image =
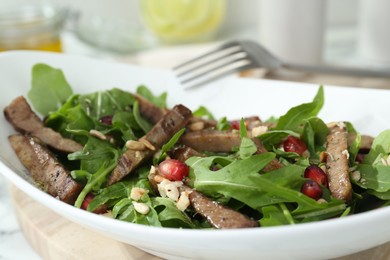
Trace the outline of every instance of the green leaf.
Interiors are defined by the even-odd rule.
[[[327,126],[320,118],[316,117],[313,117],[306,120],[305,121],[302,134],[302,139],[306,145],[308,150],[310,153],[311,158],[318,158],[317,152],[319,152],[319,150],[323,150],[324,145],[326,141],[327,136],[329,132],[329,130]]]
[[[72,89],[66,80],[64,75],[62,71],[49,66],[44,64],[35,64],[32,69],[32,85],[30,90],[28,93],[28,97],[36,111],[43,115],[47,115],[49,112],[57,110],[61,105],[65,103],[68,98],[72,95]]]
[[[85,197],[89,192],[94,191],[98,191],[103,185],[106,181],[107,176],[114,169],[116,165],[121,152],[112,146],[108,142],[89,136],[87,142],[82,151],[76,152],[68,155],[68,160],[80,160],[80,170],[90,173],[88,174],[83,174],[88,177],[86,181],[87,182],[83,189],[79,195],[75,203],[75,207],[80,207]],[[72,174],[77,176],[77,171]]]
[[[218,120],[216,127],[217,130],[221,131],[225,131],[230,129],[231,128],[230,123],[227,119],[226,117],[222,117],[222,118]]]
[[[166,198],[158,197],[154,197],[156,198],[152,198],[152,204],[155,209],[158,213],[158,216],[162,226],[166,227],[187,228],[195,228],[195,226],[187,215],[183,212],[178,209],[174,201],[170,199]]]
[[[379,156],[381,156],[386,155],[390,153],[390,129],[382,132],[374,139],[371,150],[365,158],[363,162],[363,163],[368,164],[373,164],[378,157]]]
[[[247,137],[243,137],[242,139],[241,137],[241,142],[238,153],[241,159],[246,159],[253,155],[257,150],[257,148],[255,144],[251,139]]]
[[[305,103],[298,106],[292,108],[284,115],[280,117],[276,127],[274,128],[277,130],[290,130],[299,133],[301,133],[304,123],[304,121],[312,117],[317,115],[324,103],[324,91],[321,85],[316,95],[311,103]]]
[[[363,188],[373,190],[377,192],[386,192],[390,190],[390,166],[378,164],[375,165],[361,164],[357,166],[357,170],[359,171],[361,176],[360,180],[355,183]]]
[[[130,93],[114,88],[114,89],[103,91],[99,91],[92,93],[79,96],[79,102],[81,106],[87,115],[96,121],[97,121],[104,116],[112,116],[118,111],[130,111],[135,101],[134,96]]]
[[[204,106],[200,106],[199,108],[194,111],[193,112],[193,116],[198,117],[204,118],[206,119],[213,120],[214,118],[214,117],[210,111],[205,107]]]
[[[166,157],[166,152],[173,148],[180,138],[184,133],[186,129],[184,128],[182,128],[182,129],[175,133],[169,141],[162,146],[160,156],[155,158],[153,161],[153,164],[156,165]]]
[[[213,198],[228,198],[233,198],[244,203],[254,209],[261,210],[262,207],[282,203],[290,203],[297,206],[290,214],[295,218],[299,218],[302,222],[307,218],[317,218],[320,216],[336,215],[342,213],[345,208],[345,202],[332,199],[326,203],[319,203],[301,193],[300,189],[305,180],[302,176],[305,167],[294,165],[287,166],[271,172],[261,174],[257,173],[274,158],[274,154],[269,153],[259,155],[255,155],[245,160],[235,160],[223,168],[217,171],[211,171],[210,167],[218,157],[214,157],[198,158],[194,157],[187,160],[186,162],[192,169],[194,177],[194,188],[203,193]]]
[[[133,112],[134,118],[137,123],[145,133],[149,132],[152,127],[152,126],[147,120],[142,117],[139,108],[139,104],[137,101],[134,103]]]
[[[130,193],[133,186],[132,186],[127,182],[122,181],[114,184],[105,188],[105,189],[100,190],[100,193],[92,200],[88,206],[87,210],[89,211],[93,211],[99,207],[99,206],[103,205],[108,202],[114,200],[114,201],[119,199],[128,197]]]
[[[240,130],[240,137],[242,138],[247,137],[247,131],[244,118],[241,118],[240,123],[240,127],[239,132]]]
[[[155,96],[147,87],[142,85],[137,88],[136,93],[140,95],[146,99],[153,104],[160,108],[165,108],[167,107],[166,102],[167,94],[168,93],[164,92],[159,96]]]
[[[289,211],[283,203],[282,203],[274,205],[266,206],[262,208],[263,217],[260,221],[260,225],[263,227],[270,226],[274,226],[285,225],[294,224],[294,221]]]
[[[272,131],[267,131],[267,132],[257,137],[258,138],[260,139],[267,150],[272,150],[274,146],[276,146],[280,144],[287,136],[291,135],[296,137],[299,138],[299,134],[298,134],[295,132],[288,130],[270,130]]]
[[[352,134],[356,135],[355,140],[348,146],[349,160],[349,165],[353,166],[354,165],[356,164],[356,156],[358,155],[361,143],[361,136],[355,129],[351,123],[347,122],[346,124],[347,126],[347,130],[348,134]]]

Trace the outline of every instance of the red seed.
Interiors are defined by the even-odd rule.
[[[307,196],[316,200],[320,199],[321,198],[323,193],[321,188],[319,184],[316,182],[312,180],[307,180],[303,185],[301,189],[301,192]]]
[[[287,138],[283,143],[283,145],[284,151],[289,152],[294,152],[300,155],[302,155],[307,149],[306,144],[301,140],[300,139],[290,135]]]
[[[316,165],[311,165],[307,167],[304,172],[304,177],[307,178],[308,178],[326,187],[327,187],[328,183],[328,179],[326,174],[325,173],[321,168]]]
[[[240,121],[238,120],[232,120],[234,121],[230,121],[230,125],[232,129],[239,130],[240,128]]]
[[[250,130],[254,127],[253,126],[254,124],[256,127],[256,123],[260,123],[261,121],[259,117],[257,116],[252,116],[244,118],[244,122],[247,129]],[[239,130],[240,128],[240,126],[241,120],[233,120],[229,122],[232,129]]]
[[[184,179],[189,173],[189,167],[184,163],[178,160],[172,159],[167,159],[160,163],[158,167],[158,171],[160,175],[166,178],[171,181],[180,181]]]
[[[107,115],[102,117],[99,119],[99,122],[105,125],[111,126],[112,124],[112,120],[113,116],[111,115]]]

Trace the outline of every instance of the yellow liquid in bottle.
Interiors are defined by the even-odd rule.
[[[66,18],[66,10],[47,5],[27,5],[23,6],[18,6],[0,11],[0,51],[17,50],[33,50],[59,52],[62,52],[62,47],[60,35],[63,24]]]
[[[164,43],[183,43],[206,40],[210,38],[220,25],[224,17],[225,11],[225,0],[166,0],[162,1],[158,0],[142,0],[141,3],[143,19],[148,28]]]
[[[45,51],[58,52],[62,52],[62,44],[60,39],[55,40],[50,42],[44,42],[34,45],[21,45],[10,47],[12,46],[6,46],[8,47],[2,46],[0,44],[0,51],[17,50],[32,50]]]

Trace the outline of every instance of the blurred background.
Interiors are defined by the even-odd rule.
[[[390,66],[390,47],[389,19],[385,12],[390,9],[390,1],[384,0],[291,0],[167,0],[163,1],[153,0],[80,0],[0,0],[0,50],[17,49],[36,49],[54,51],[112,59],[152,66],[169,67],[206,50],[211,46],[232,39],[251,39],[260,43],[277,56],[287,61],[298,63],[312,64],[325,63],[342,65],[377,66],[386,67]]]

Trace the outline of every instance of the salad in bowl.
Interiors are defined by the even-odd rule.
[[[198,229],[263,228],[271,226],[289,225],[344,217],[387,205],[390,198],[390,130],[385,130],[375,137],[359,134],[349,121],[325,122],[317,116],[324,103],[324,90],[321,85],[312,101],[292,107],[283,115],[262,120],[257,114],[232,120],[225,117],[216,119],[206,107],[202,106],[192,111],[183,104],[167,107],[167,93],[156,96],[145,86],[139,86],[134,94],[117,88],[85,94],[74,93],[62,71],[44,64],[35,64],[32,70],[32,86],[26,97],[22,96],[16,97],[4,110],[5,117],[18,133],[8,136],[11,146],[38,186],[61,201],[82,209],[132,223],[162,227]]]

